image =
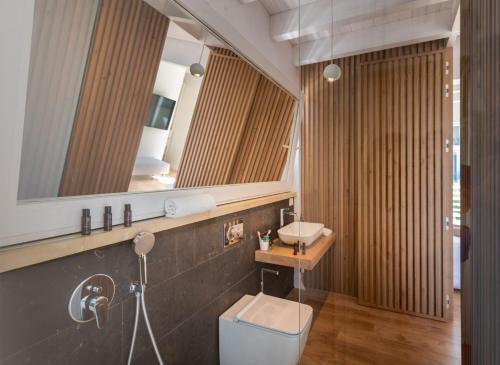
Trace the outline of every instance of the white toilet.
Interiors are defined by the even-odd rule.
[[[311,306],[259,293],[257,296],[245,295],[224,313],[219,318],[219,348],[221,365],[296,365],[299,361],[305,346],[312,321],[313,311]]]

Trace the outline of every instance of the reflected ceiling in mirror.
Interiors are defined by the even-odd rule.
[[[288,148],[296,106],[295,99],[239,56],[227,45],[172,2],[162,14],[142,0],[35,0],[34,23],[18,194],[18,200],[35,200],[58,197],[148,191],[280,180],[289,154]],[[193,71],[192,64],[201,64],[203,75]]]

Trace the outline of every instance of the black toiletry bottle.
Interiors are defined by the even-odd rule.
[[[126,227],[130,227],[132,224],[132,215],[131,204],[125,204],[124,215],[124,226]]]
[[[104,231],[111,231],[112,229],[112,217],[111,206],[107,206],[105,207],[104,220]]]
[[[91,222],[90,209],[82,209],[81,226],[81,234],[84,235],[90,235],[91,233]]]

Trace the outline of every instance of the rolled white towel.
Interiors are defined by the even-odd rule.
[[[333,232],[332,230],[327,228],[323,228],[322,233],[325,236],[330,236]]]
[[[215,209],[216,205],[215,199],[209,194],[196,194],[198,195],[193,195],[174,198],[169,198],[165,200],[165,213],[166,217],[171,218],[176,218],[183,217],[199,213],[207,212],[211,210]]]

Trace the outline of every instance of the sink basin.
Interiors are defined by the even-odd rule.
[[[290,224],[283,227],[278,230],[278,234],[280,239],[283,243],[292,245],[298,241],[302,242],[306,244],[306,246],[310,246],[316,239],[322,235],[322,231],[324,227],[324,224],[317,223],[301,222],[294,222]]]

